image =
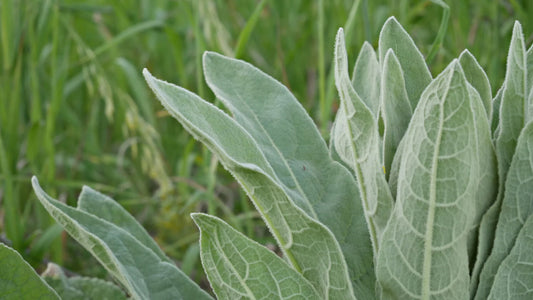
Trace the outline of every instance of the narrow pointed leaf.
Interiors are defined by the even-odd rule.
[[[415,108],[423,91],[430,82],[432,78],[423,56],[416,46],[413,40],[405,30],[394,17],[390,17],[384,24],[380,33],[379,40],[379,60],[383,63],[387,50],[392,49],[397,57],[404,73],[406,88],[412,107]]]
[[[223,221],[215,217],[203,214],[192,214],[193,219],[200,229],[200,241],[202,264],[214,291],[218,299],[322,299],[314,288],[300,273],[293,269],[282,259],[266,248],[238,232]]]
[[[385,127],[383,141],[384,166],[388,177],[390,173],[392,162],[401,140],[409,124],[414,108],[412,107],[408,97],[405,85],[404,76],[401,66],[392,49],[388,49],[383,62],[383,70],[381,78],[381,97],[383,117]]]
[[[246,130],[257,144],[277,177],[281,185],[293,202],[310,216],[328,227],[339,242],[348,266],[356,295],[367,299],[373,294],[375,281],[372,260],[372,249],[357,185],[349,171],[329,157],[328,150],[318,130],[304,109],[285,86],[246,62],[233,59],[207,51],[204,55],[204,69],[207,83],[216,95],[232,113],[236,122]]]
[[[224,112],[185,89],[157,79],[145,69],[144,74],[148,83],[163,105],[193,136],[201,141],[217,155],[222,164],[239,182],[253,202],[276,239],[285,255],[294,268],[313,284],[321,296],[328,296],[333,299],[340,298],[353,299],[353,293],[345,261],[338,243],[329,229],[309,216],[292,202],[280,184],[274,172],[264,157],[257,144],[244,129]]]
[[[476,116],[485,115],[483,105],[470,99],[469,86],[458,62],[454,60],[425,90],[402,142],[404,147],[400,163],[396,204],[390,220],[383,235],[381,248],[378,254],[376,274],[383,299],[469,299],[469,274],[466,235],[471,225],[475,207],[475,194],[478,188],[480,169],[476,155],[478,154],[475,134]]]
[[[376,118],[380,107],[380,65],[373,47],[369,43],[365,41],[360,51],[354,67],[352,79],[352,84],[355,90]]]
[[[526,56],[525,45],[521,25],[516,21],[513,31],[513,34],[509,50],[508,61],[505,80],[503,86],[499,117],[499,134],[496,138],[496,148],[499,165],[500,186],[502,186],[514,153],[519,134],[525,124],[527,112],[525,103],[527,95],[525,90],[526,88]]]
[[[499,179],[498,188],[498,195],[496,201],[490,209],[487,216],[487,220],[480,229],[480,233],[485,234],[483,249],[489,249],[493,248],[495,226],[498,212],[499,213],[505,191],[505,183],[509,167],[514,154],[519,135],[523,128],[527,118],[526,91],[526,53],[524,40],[521,26],[517,21],[514,26],[513,33],[509,49],[508,62],[505,79],[501,91],[501,99],[496,95],[493,105],[498,106],[499,101],[498,125],[494,132],[495,136],[495,148],[498,164],[498,175]],[[472,292],[475,288],[475,299],[479,300],[487,298],[492,281],[482,279],[493,277],[492,266],[487,266],[485,262],[488,252],[479,253],[473,275],[473,281],[474,285],[479,279],[479,287],[471,286]]]
[[[375,253],[379,247],[380,237],[389,217],[393,202],[389,187],[386,181],[381,160],[379,136],[376,119],[354,90],[348,77],[347,58],[342,28],[337,35],[335,53],[335,78],[341,101],[342,108],[340,112],[345,114],[337,117],[335,137],[335,148],[340,156],[355,172],[360,189],[362,201],[364,206]]]
[[[492,117],[492,97],[491,86],[488,78],[485,72],[473,55],[467,50],[464,50],[459,57],[459,61],[462,67],[466,77],[470,84],[476,89],[480,96],[488,117]]]
[[[520,231],[513,248],[510,253],[503,261],[497,272],[488,300],[498,300],[502,299],[513,300],[527,300],[533,298],[533,257],[530,250],[533,249],[533,215],[529,215],[523,227]]]
[[[84,186],[78,200],[78,209],[81,210],[105,220],[123,229],[129,233],[145,246],[149,248],[160,258],[165,261],[172,263],[172,261],[166,256],[153,239],[139,223],[121,206],[114,200],[109,197],[98,192],[86,186]]]
[[[503,86],[497,91],[496,95],[492,101],[492,111],[491,124],[491,128],[493,139],[494,141],[499,135],[499,118],[501,103],[502,96],[504,88]]]
[[[41,299],[45,300],[50,299],[58,300],[60,298],[54,290],[42,279],[38,275],[26,261],[22,257],[18,252],[0,242],[0,298],[8,300],[26,300]]]
[[[476,297],[478,299],[486,298],[495,276],[503,260],[509,255],[520,230],[523,228],[526,221],[533,212],[531,196],[533,193],[533,167],[530,162],[533,161],[533,123],[529,123],[527,127],[521,133],[513,160],[508,173],[506,182],[504,195],[501,206],[501,210],[496,229],[494,243],[491,253],[484,265],[480,278],[479,288]]]
[[[123,229],[93,215],[66,205],[52,198],[43,191],[35,177],[31,181],[35,192],[44,207],[57,222],[64,227],[66,231],[93,255],[126,289],[135,299],[156,299],[161,298],[184,299],[210,299],[212,298],[174,265],[163,260],[150,249],[142,244],[130,234]]]
[[[56,291],[63,300],[118,300],[127,299],[125,293],[117,286],[110,282],[96,278],[80,277],[81,276],[67,277],[60,267],[52,263],[49,263],[42,277]]]

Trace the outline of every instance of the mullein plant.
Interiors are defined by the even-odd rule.
[[[362,48],[350,79],[342,28],[336,36],[334,70],[340,105],[332,127],[328,146],[305,110],[285,86],[246,62],[207,52],[203,58],[204,73],[209,87],[228,110],[229,114],[185,89],[155,78],[147,70],[143,72],[147,82],[163,105],[193,136],[209,148],[242,186],[277,242],[282,253],[281,257],[237,231],[217,217],[201,213],[191,214],[200,231],[201,260],[214,294],[223,299],[533,299],[533,122],[533,49],[526,50],[521,25],[516,21],[511,40],[504,83],[494,97],[487,76],[473,55],[466,50],[433,79],[422,55],[408,34],[394,18],[389,18],[382,28],[377,51],[367,42]],[[83,188],[76,209],[47,196],[34,177],[32,183],[39,200],[56,221],[106,268],[122,289],[98,279],[67,277],[54,264],[40,277],[9,247],[0,244],[0,293],[14,299],[74,298],[100,291],[116,298],[155,299],[208,299],[212,298],[186,276],[160,249],[138,222],[113,200],[87,187]]]

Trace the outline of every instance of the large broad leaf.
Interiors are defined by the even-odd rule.
[[[71,277],[67,277],[59,266],[52,263],[49,263],[42,277],[56,291],[63,300],[126,300],[127,298],[124,292],[117,286],[110,282],[95,278],[82,277],[78,276]]]
[[[409,124],[414,108],[412,107],[408,97],[405,85],[404,76],[401,66],[393,50],[389,49],[386,54],[383,63],[383,70],[381,78],[381,91],[382,113],[384,122],[383,153],[386,173],[389,178],[392,162],[401,140]]]
[[[390,220],[383,235],[381,248],[378,254],[376,275],[381,289],[383,299],[469,299],[469,273],[466,237],[473,221],[476,207],[475,195],[478,190],[480,168],[477,156],[481,146],[476,140],[476,118],[481,115],[486,117],[484,109],[481,103],[472,99],[466,79],[458,61],[454,60],[425,90],[402,142],[403,152],[400,163],[396,204]]]
[[[426,87],[430,82],[432,78],[423,56],[416,46],[413,40],[405,30],[394,17],[390,17],[384,24],[380,33],[379,40],[379,59],[382,64],[388,49],[392,49],[397,57],[403,71],[407,93],[411,103],[411,107],[415,108],[419,101],[420,96]]]
[[[172,262],[163,252],[142,226],[142,225],[137,222],[134,217],[115,201],[107,196],[100,193],[86,186],[84,186],[78,200],[78,209],[98,217],[111,223],[123,229],[129,233],[145,246],[151,249],[162,260],[172,263]]]
[[[344,254],[357,297],[368,298],[374,295],[375,274],[372,259],[372,248],[357,185],[349,171],[330,157],[325,143],[313,122],[304,109],[285,86],[246,62],[233,59],[207,51],[204,56],[204,69],[207,82],[215,94],[233,114],[235,121],[247,131],[257,144],[277,177],[281,185],[293,202],[310,216],[328,227],[339,242]]]
[[[491,254],[486,261],[481,274],[479,286],[476,298],[481,299],[486,298],[489,289],[502,262],[509,254],[514,244],[520,230],[523,228],[526,221],[533,212],[533,202],[531,198],[533,194],[533,167],[530,162],[533,161],[533,123],[529,123],[527,127],[521,133],[513,160],[508,173],[505,188],[504,197],[501,206],[501,210],[496,230],[494,243]]]
[[[507,257],[502,262],[495,277],[488,299],[495,300],[505,299],[510,300],[526,300],[533,299],[533,256],[531,252],[533,248],[533,215],[530,215],[527,219],[519,233],[514,246]],[[532,161],[529,159],[528,164]]]
[[[360,189],[363,205],[369,226],[370,233],[376,254],[379,247],[380,236],[389,218],[393,203],[389,187],[386,181],[381,160],[380,143],[377,120],[355,91],[349,79],[347,57],[342,28],[337,35],[335,53],[335,80],[341,100],[341,108],[336,119],[334,138],[335,149],[345,163],[349,165],[355,172]]]
[[[309,299],[321,299],[314,287],[299,273],[292,268],[278,256],[266,248],[238,232],[223,221],[215,217],[203,214],[191,214],[194,220],[200,229],[200,240],[202,264],[214,291],[218,299]]]
[[[483,69],[472,54],[468,50],[464,50],[459,57],[459,61],[462,67],[466,77],[470,84],[476,89],[480,96],[488,117],[490,118],[492,115],[492,97],[491,86],[488,77]]]
[[[86,212],[68,206],[52,198],[43,191],[35,177],[31,181],[35,192],[45,208],[55,220],[63,226],[67,232],[91,253],[128,291],[135,299],[210,299],[212,298],[173,264],[169,263],[158,256],[149,248],[145,246],[129,233],[123,229]]]
[[[373,47],[369,43],[365,41],[360,51],[354,67],[352,78],[352,84],[355,90],[371,111],[377,118],[380,106],[380,65]]]
[[[520,24],[516,22],[514,28],[509,50],[507,70],[501,93],[501,102],[499,105],[499,121],[498,126],[495,130],[495,147],[498,163],[499,188],[497,200],[490,209],[487,216],[487,220],[480,229],[480,234],[487,236],[483,239],[485,244],[481,245],[484,249],[491,249],[492,247],[495,221],[499,212],[505,189],[505,182],[511,161],[514,154],[519,135],[523,128],[527,116],[526,93],[526,53],[524,40]],[[486,251],[478,253],[476,265],[473,275],[473,284],[477,284],[478,273],[484,276],[485,268],[490,268],[485,265],[485,261],[489,252]],[[486,299],[492,281],[480,280],[476,295],[476,299]],[[472,291],[476,290],[476,286],[472,285]],[[498,101],[498,93],[494,101]]]
[[[42,300],[53,299],[55,300],[60,299],[56,292],[39,277],[32,268],[22,257],[19,253],[0,242],[0,298],[7,300],[23,300],[44,299]]]
[[[253,202],[276,239],[289,262],[298,271],[313,284],[321,296],[333,299],[353,298],[352,284],[350,282],[346,265],[340,246],[329,229],[309,216],[292,202],[280,184],[275,174],[256,143],[243,127],[219,109],[187,90],[155,78],[145,69],[144,74],[148,83],[164,106],[193,136],[201,141],[217,155],[223,165],[239,182]]]

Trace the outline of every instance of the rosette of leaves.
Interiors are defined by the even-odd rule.
[[[533,126],[533,49],[526,50],[520,23],[515,24],[511,40],[504,83],[494,97],[487,76],[473,55],[466,50],[437,76],[433,78],[420,52],[409,35],[393,17],[382,28],[377,51],[369,44],[363,45],[350,79],[342,29],[338,33],[335,48],[334,71],[340,102],[328,146],[305,110],[285,86],[248,63],[209,52],[203,56],[204,70],[208,85],[227,110],[222,110],[185,89],[155,78],[145,69],[144,74],[149,85],[163,105],[192,135],[217,155],[221,163],[240,183],[275,238],[282,253],[281,257],[243,235],[215,216],[198,213],[191,215],[200,229],[201,260],[214,293],[220,299],[529,299],[533,296]],[[211,297],[190,280],[166,257],[140,225],[114,201],[88,188],[84,188],[76,208],[69,207],[47,196],[34,178],[33,185],[40,201],[55,219],[97,258],[130,296],[137,299],[206,299]],[[32,276],[32,285],[54,296],[53,290],[37,276]],[[15,256],[3,246],[0,252]],[[1,259],[2,264],[15,262]]]

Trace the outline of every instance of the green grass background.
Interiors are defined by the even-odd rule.
[[[264,244],[274,243],[253,208],[231,177],[219,167],[216,158],[194,140],[163,110],[142,79],[141,71],[145,66],[156,76],[191,90],[208,100],[214,99],[203,80],[201,62],[202,51],[210,50],[247,60],[288,86],[316,121],[326,137],[338,101],[331,74],[334,37],[338,27],[345,27],[351,63],[365,40],[376,46],[381,25],[391,15],[395,15],[412,36],[425,56],[430,53],[441,26],[443,8],[434,1],[332,0],[103,0],[85,1],[61,0],[2,0],[0,4],[0,240],[13,246],[38,270],[42,270],[48,260],[60,263],[73,273],[105,277],[103,269],[56,225],[38,203],[30,187],[30,176],[37,175],[45,189],[61,200],[73,205],[82,185],[88,185],[114,197],[143,223],[165,251],[194,279],[205,284],[198,258],[197,232],[188,215],[192,211],[204,211],[220,216],[242,232]],[[507,51],[514,19],[522,22],[528,46],[533,39],[532,2],[527,0],[478,1],[448,0],[449,18],[441,46],[429,62],[435,76],[466,47],[473,53],[487,72],[494,89],[503,81]]]

